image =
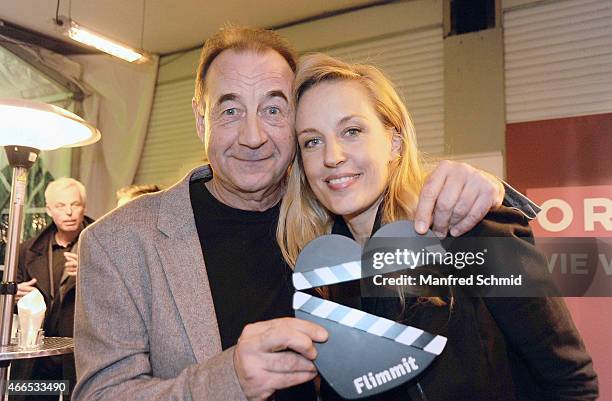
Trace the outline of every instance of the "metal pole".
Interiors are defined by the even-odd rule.
[[[9,212],[9,222],[7,244],[5,256],[5,267],[3,277],[3,282],[14,282],[16,278],[16,274],[19,255],[19,250],[23,221],[23,216],[26,192],[28,169],[24,167],[14,167],[13,172],[10,207]],[[1,308],[0,345],[4,347],[10,345],[13,315],[14,301],[14,294],[5,294],[0,296],[1,302]],[[0,366],[0,395],[6,394],[8,367]]]

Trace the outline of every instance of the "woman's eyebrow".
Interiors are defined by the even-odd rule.
[[[342,118],[337,122],[336,126],[339,127],[354,119],[365,119],[365,117],[361,115],[357,114],[352,114],[346,116]],[[297,136],[299,136],[306,133],[319,133],[318,129],[312,128],[306,128],[297,132]]]
[[[357,114],[352,114],[342,118],[338,121],[337,126],[340,126],[354,119],[364,119],[366,118],[362,116]]]
[[[320,132],[316,129],[314,128],[306,128],[302,130],[301,129],[298,133],[297,131],[297,136],[298,136],[309,133],[316,133]]]

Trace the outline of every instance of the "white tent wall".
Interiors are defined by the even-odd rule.
[[[87,55],[70,57],[83,67],[82,82],[95,91],[93,95],[86,97],[83,103],[84,116],[102,132],[102,139],[98,143],[80,149],[79,177],[88,189],[88,214],[94,217],[98,217],[114,207],[116,202],[115,191],[119,188],[132,183],[142,149],[147,129],[156,79],[158,59],[154,58],[149,62],[138,65],[123,62],[106,55]]]

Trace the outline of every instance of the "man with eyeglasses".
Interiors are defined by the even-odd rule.
[[[40,234],[28,240],[21,245],[17,275],[18,289],[16,300],[20,299],[36,288],[42,293],[47,307],[43,328],[46,336],[73,337],[76,274],[79,265],[76,245],[81,231],[94,220],[85,216],[86,204],[86,190],[82,183],[72,178],[61,178],[48,184],[45,191],[46,211],[53,221]],[[49,380],[56,379],[70,380],[70,387],[74,386],[76,380],[74,360],[71,356],[36,359],[14,364],[12,378]],[[40,399],[29,397],[28,400]]]

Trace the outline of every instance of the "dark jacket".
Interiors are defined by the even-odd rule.
[[[43,295],[47,308],[44,324],[45,336],[56,336],[73,337],[74,310],[75,293],[74,289],[76,281],[74,277],[69,277],[62,293],[55,295],[60,297],[60,301],[54,303],[51,308],[51,299],[48,262],[48,250],[49,244],[57,230],[53,221],[38,235],[20,244],[19,261],[16,278],[17,283],[31,280],[33,278],[37,278],[36,287]],[[84,220],[84,226],[91,224],[94,220],[86,216]]]
[[[47,337],[73,337],[75,296],[75,277],[68,277],[66,284],[60,293],[56,292],[55,296],[60,298],[58,302],[51,304],[51,296],[48,261],[48,250],[49,244],[57,230],[55,224],[51,223],[38,235],[26,241],[20,245],[20,253],[16,279],[18,283],[36,278],[37,280],[36,286],[43,295],[47,308],[43,328]],[[69,380],[71,389],[75,385],[76,379],[73,354],[45,358],[27,359],[14,361],[11,365],[11,379],[15,380],[46,379],[60,379],[49,372],[58,371],[62,379]],[[30,397],[13,396],[9,398],[15,401],[20,400],[37,399]],[[83,221],[85,226],[93,223],[93,219],[86,216]],[[65,396],[64,400],[69,400],[70,396]],[[71,248],[76,250],[76,245]]]
[[[421,376],[411,383],[397,388],[373,399],[388,401],[403,400],[422,401],[543,401],[596,400],[598,393],[597,377],[590,358],[562,298],[545,297],[535,298],[486,298],[462,296],[458,292],[452,306],[436,306],[430,303],[418,303],[410,298],[402,314],[398,299],[388,298],[362,298],[361,310],[420,328],[431,333],[447,336],[448,342],[444,351]],[[504,208],[490,214],[466,236],[508,237],[520,247],[522,266],[543,268],[544,259],[532,244],[532,235],[526,218],[512,209]],[[322,389],[324,401],[336,400],[340,398],[324,383]],[[497,254],[495,260],[499,263],[517,263],[516,258],[506,258]]]

